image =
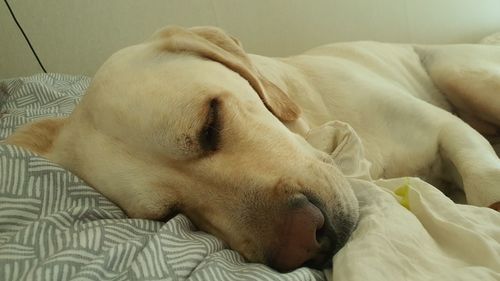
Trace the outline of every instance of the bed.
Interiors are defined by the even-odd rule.
[[[371,181],[367,173],[368,165],[364,159],[362,147],[356,134],[346,123],[334,122],[324,125],[338,132],[340,144],[331,154],[347,176],[360,203],[360,221],[348,243],[334,258],[333,267],[322,271],[303,268],[287,273],[279,273],[264,265],[248,263],[236,252],[229,249],[224,242],[197,229],[186,216],[180,214],[165,222],[127,218],[123,211],[70,172],[56,164],[21,148],[0,143],[0,280],[295,280],[500,280],[500,214],[490,209],[456,204],[434,187],[416,178],[403,178]],[[33,76],[2,80],[0,84],[0,140],[5,138],[19,126],[33,120],[49,116],[67,116],[78,102],[90,81],[90,77],[56,74],[39,74]]]

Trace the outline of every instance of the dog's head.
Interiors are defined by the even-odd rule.
[[[157,32],[145,43],[127,48],[116,53],[100,68],[82,101],[65,123],[47,156],[69,168],[118,205],[131,217],[155,219],[163,219],[177,212],[183,212],[200,228],[221,238],[250,261],[265,263],[285,272],[303,265],[320,267],[329,262],[333,253],[345,243],[358,219],[357,203],[349,184],[327,155],[313,148],[301,137],[289,131],[283,122],[292,122],[300,116],[300,109],[282,90],[259,74],[237,40],[215,28],[203,27],[187,29],[176,27],[168,27]]]

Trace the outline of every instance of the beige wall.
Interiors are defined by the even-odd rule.
[[[155,29],[168,24],[176,24],[185,26],[200,25],[217,25],[227,30],[240,39],[249,52],[275,56],[283,56],[293,54],[323,43],[341,41],[368,39],[396,42],[441,43],[473,42],[490,33],[500,30],[500,0],[299,0],[150,0],[146,1],[128,0],[10,0],[11,5],[48,71],[54,72],[92,75],[103,61],[115,50],[140,41],[149,36]],[[0,78],[27,75],[41,71],[17,28],[9,15],[4,3],[0,1]]]

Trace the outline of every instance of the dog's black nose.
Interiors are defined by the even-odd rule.
[[[289,271],[299,267],[312,258],[320,251],[321,247],[320,243],[317,239],[316,235],[318,231],[322,229],[324,224],[324,216],[320,209],[313,204],[302,193],[294,196],[289,200],[287,209],[285,213],[281,227],[278,229],[276,243],[272,247],[271,252],[268,258],[271,266],[280,271]]]
[[[293,197],[289,203],[289,211],[283,224],[282,229],[278,232],[277,243],[274,245],[268,258],[269,265],[282,272],[286,272],[302,266],[305,266],[317,269],[323,269],[332,265],[332,258],[345,244],[355,226],[356,222],[352,222],[346,217],[332,219],[322,209],[321,204],[311,202],[306,196],[300,194]]]
[[[324,268],[330,264],[333,256],[345,243],[349,235],[339,238],[327,214],[321,210],[320,204],[313,204],[304,194],[299,194],[290,199],[289,204],[289,209],[282,227],[278,232],[277,243],[274,245],[268,258],[268,263],[274,268],[280,271],[284,272],[292,270],[302,266],[306,266],[319,269]]]

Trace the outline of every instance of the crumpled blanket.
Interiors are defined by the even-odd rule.
[[[373,281],[392,280],[462,280],[472,281],[500,280],[500,213],[488,208],[456,204],[435,187],[417,178],[402,178],[370,181],[369,165],[366,161],[360,139],[349,125],[335,120],[315,129],[311,134],[312,144],[325,151],[332,149],[331,155],[349,179],[360,205],[360,219],[357,227],[346,246],[334,258],[333,272],[325,274],[332,280]]]
[[[406,178],[372,181],[367,173],[370,163],[364,159],[362,143],[352,129],[345,123],[331,122],[310,132],[308,140],[322,150],[328,151],[347,176],[360,203],[360,221],[348,243],[334,258],[333,269],[319,271],[303,268],[283,275],[263,265],[246,263],[239,254],[231,250],[219,239],[200,231],[182,214],[166,222],[162,222],[127,218],[121,210],[74,175],[55,164],[21,148],[0,143],[0,280],[326,280],[500,280],[500,215],[491,209],[455,204],[434,187],[416,178]],[[80,98],[89,81],[88,77],[51,74],[43,74],[30,77],[0,81],[0,139],[4,138],[20,125],[28,121],[47,116],[66,116]]]

